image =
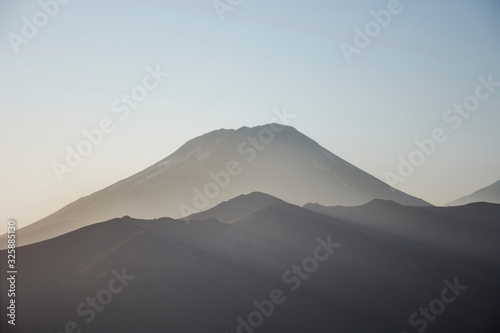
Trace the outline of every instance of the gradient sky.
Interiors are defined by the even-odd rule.
[[[500,6],[497,1],[419,1],[401,0],[401,9],[373,40],[347,63],[339,46],[342,42],[353,44],[355,26],[362,28],[372,19],[370,12],[386,9],[389,1],[289,1],[244,0],[220,20],[210,0],[170,1],[73,1],[59,7],[59,12],[15,53],[7,36],[11,32],[21,35],[24,16],[31,20],[41,8],[36,1],[0,1],[0,59],[2,79],[0,83],[0,182],[1,220],[16,217],[21,226],[34,222],[67,204],[135,173],[167,156],[189,139],[215,129],[260,125],[271,121],[274,109],[286,108],[297,117],[290,124],[337,155],[384,181],[386,171],[396,172],[399,155],[408,156],[416,147],[413,140],[427,138],[435,127],[443,128],[449,137],[406,181],[394,187],[439,205],[493,183],[500,178],[500,87],[455,131],[442,119],[445,111],[474,92],[480,75],[500,81]],[[115,130],[60,183],[51,168],[52,161],[63,162],[67,145],[74,147],[83,137],[81,130],[94,128],[105,116],[115,120]],[[142,82],[147,66],[157,66],[170,73],[169,77],[123,120],[117,119],[110,106],[115,99]]]

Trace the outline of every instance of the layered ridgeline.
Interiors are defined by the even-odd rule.
[[[261,333],[282,332],[295,333],[312,332],[360,333],[413,332],[467,332],[498,333],[500,313],[499,245],[494,236],[499,230],[498,215],[491,212],[500,205],[484,204],[421,210],[379,200],[362,207],[351,207],[348,215],[373,213],[383,219],[373,218],[370,225],[364,225],[307,210],[262,193],[243,195],[191,217],[189,222],[167,218],[142,220],[125,217],[91,225],[52,239],[19,248],[16,300],[18,320],[14,327],[1,320],[1,332],[148,332]],[[471,235],[479,247],[453,246],[464,241],[463,233],[475,230]],[[430,220],[431,224],[444,225],[434,229],[431,243],[424,236]],[[383,214],[400,217],[397,225],[390,220],[386,223]],[[10,284],[2,282],[0,292],[6,296]],[[0,307],[7,309],[8,297],[0,297]],[[456,229],[449,226],[452,216],[458,216]],[[1,270],[0,279],[7,281],[7,270]],[[392,231],[407,229],[415,233],[396,233]]]
[[[488,186],[476,191],[473,193],[457,199],[446,204],[446,206],[455,206],[464,205],[469,203],[478,202],[500,203],[500,180]]]
[[[394,202],[377,199],[365,205],[354,207],[348,207],[336,206],[328,207],[317,204],[307,204],[303,208],[348,222],[354,226],[370,230],[373,236],[383,235],[388,236],[387,241],[398,242],[409,247],[413,243],[420,243],[440,249],[448,250],[472,258],[493,262],[497,265],[499,264],[500,245],[498,241],[500,234],[500,205],[482,202],[474,203],[458,207],[417,207],[403,206]]]
[[[221,129],[203,135],[189,141],[169,156],[146,169],[134,175],[70,204],[53,214],[19,231],[19,245],[27,244],[57,236],[87,225],[127,215],[139,218],[182,217],[211,208],[219,203],[238,196],[256,191],[267,193],[297,205],[315,202],[325,205],[342,205],[351,206],[364,204],[376,198],[390,200],[405,205],[421,206],[430,204],[422,200],[398,191],[376,178],[338,157],[292,127],[274,124],[250,128],[244,127],[234,130]]]

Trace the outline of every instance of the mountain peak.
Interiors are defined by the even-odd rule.
[[[253,214],[265,208],[276,205],[289,205],[289,204],[271,195],[260,192],[252,192],[248,194],[244,194],[229,200],[223,202],[212,208],[202,212],[193,214],[186,218],[186,220],[204,220],[212,218],[219,220],[221,222],[228,224],[233,223],[242,218]]]
[[[404,205],[424,206],[429,204],[422,200],[393,189],[388,185],[339,157],[321,146],[317,142],[290,126],[273,123],[259,126],[215,130],[188,141],[172,154],[142,171],[88,196],[80,199],[49,216],[27,227],[22,238],[27,244],[39,240],[39,230],[44,229],[43,240],[91,224],[108,220],[120,216],[128,215],[136,218],[151,219],[162,217],[181,218],[210,209],[225,201],[247,194],[249,195],[238,199],[246,203],[240,209],[250,212],[255,212],[255,207],[280,198],[290,204],[301,206],[309,202],[316,202],[328,206],[338,205],[349,206],[363,205],[376,198],[394,201]],[[230,222],[230,214],[222,219]]]

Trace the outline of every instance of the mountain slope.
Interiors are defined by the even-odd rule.
[[[245,218],[257,213],[262,210],[270,207],[274,207],[278,206],[282,209],[289,208],[294,208],[294,206],[275,197],[261,192],[253,192],[246,195],[241,195],[237,197],[221,203],[212,208],[202,212],[193,214],[184,219],[188,221],[193,220],[198,220],[215,219],[221,222],[229,224],[237,222],[243,218]]]
[[[394,202],[377,199],[365,205],[357,207],[348,207],[336,206],[328,207],[317,204],[307,204],[303,208],[322,214],[347,221],[355,226],[370,230],[372,234],[385,236],[387,241],[391,242],[396,241],[408,244],[417,242],[476,258],[500,264],[496,253],[500,253],[500,244],[498,240],[500,236],[500,205],[487,203],[476,203],[461,207],[421,207],[403,206]]]
[[[409,325],[408,317],[441,295],[446,285],[443,280],[466,286],[438,319],[429,323],[426,332],[497,332],[500,304],[498,275],[498,265],[419,242],[410,247],[403,243],[385,241],[382,237],[374,237],[367,228],[309,211],[257,192],[228,202],[209,213],[229,217],[225,210],[236,212],[242,203],[254,211],[230,216],[235,222],[227,225],[214,219],[185,221],[166,218],[154,220],[139,220],[126,217],[92,225],[46,241],[19,248],[17,309],[19,320],[15,327],[9,327],[9,332],[47,332],[62,331],[67,322],[74,321],[82,331],[96,332],[245,332],[250,330],[237,329],[239,317],[246,321],[257,309],[254,303],[269,300],[273,291],[281,290],[281,304],[275,304],[270,315],[263,316],[256,332],[322,332],[329,331],[343,333],[416,331],[424,324]],[[116,273],[124,273],[131,278],[110,300],[104,296],[107,290],[119,288]],[[101,311],[94,310],[93,320],[87,297],[103,300],[106,304]],[[6,297],[2,297],[1,306],[5,308]],[[8,325],[2,320],[2,332]],[[6,292],[6,284],[2,284],[2,293]],[[7,278],[3,269],[0,278]]]
[[[252,128],[243,127],[237,130],[217,130],[198,137],[186,143],[174,153],[143,171],[72,203],[53,214],[19,231],[21,245],[54,237],[90,224],[126,215],[142,218],[155,218],[165,216],[177,218],[208,209],[226,200],[255,191],[267,193],[294,204],[302,205],[312,201],[328,205],[357,205],[366,203],[376,198],[387,199],[410,205],[430,205],[424,201],[393,189],[388,185],[341,159],[292,127],[271,124]]]
[[[446,206],[457,206],[475,202],[485,202],[496,203],[500,204],[500,180],[471,194],[457,199],[446,204]]]

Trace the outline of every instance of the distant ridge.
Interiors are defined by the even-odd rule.
[[[464,196],[448,203],[444,206],[455,206],[464,205],[469,203],[478,202],[500,203],[500,180],[488,186],[476,191],[469,195]]]
[[[369,203],[358,207],[326,206],[311,203],[304,205],[305,209],[328,216],[350,222],[354,225],[369,228],[376,234],[390,234],[395,239],[425,243],[440,248],[453,249],[453,251],[495,262],[500,264],[495,253],[500,253],[500,244],[498,240],[500,233],[500,205],[489,203],[473,203],[457,207],[424,207],[404,206],[391,201],[376,199]]]

